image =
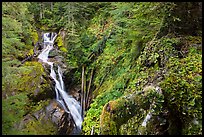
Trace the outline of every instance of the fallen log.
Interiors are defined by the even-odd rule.
[[[22,61],[21,62],[22,65],[25,61],[32,59],[34,55],[30,56],[28,56]]]

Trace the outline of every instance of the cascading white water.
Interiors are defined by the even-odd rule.
[[[142,126],[146,127],[147,123],[150,119],[152,116],[153,115],[149,112],[142,123]]]
[[[57,80],[57,77],[54,68],[54,63],[48,61],[48,55],[49,53],[53,48],[54,41],[57,36],[56,33],[45,33],[43,36],[44,44],[44,48],[40,55],[37,57],[45,63],[49,64],[51,68],[51,71],[50,76],[54,79],[55,83],[56,99],[62,106],[66,113],[71,113],[71,114],[75,123],[76,128],[75,131],[78,132],[81,130],[81,127],[83,119],[82,118],[81,107],[78,101],[74,99],[70,94],[69,96],[65,90],[64,85],[64,83],[62,77],[62,71],[59,65],[58,68],[58,76],[59,80]]]

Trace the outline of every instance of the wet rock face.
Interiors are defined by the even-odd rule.
[[[80,101],[81,97],[80,95],[81,91],[81,85],[78,85],[74,87],[68,89],[68,94],[73,96],[77,101]]]
[[[66,113],[58,103],[56,100],[51,100],[49,104],[45,106],[41,109],[34,112],[26,115],[20,122],[20,123],[15,125],[15,128],[19,130],[24,130],[29,132],[33,130],[32,129],[30,126],[35,125],[39,125],[39,129],[40,127],[42,131],[46,131],[46,126],[50,128],[48,132],[44,133],[47,134],[54,134],[67,135],[72,134],[72,132],[74,128],[74,122],[72,118],[70,113]],[[37,134],[40,134],[40,132],[37,131]],[[37,130],[36,128],[35,130]]]
[[[54,100],[50,102],[50,104],[45,107],[45,111],[47,115],[45,116],[51,119],[53,123],[55,123],[57,126],[60,122],[60,120],[63,114],[65,113],[63,109],[58,105],[58,102],[57,102]]]
[[[74,127],[74,123],[71,117],[71,114],[70,113],[66,113],[58,103],[54,100],[46,107],[45,111],[46,110],[47,117],[51,119],[52,122],[56,125],[57,125],[58,129],[58,134],[65,134],[63,135],[71,134],[72,131]]]
[[[75,73],[77,70],[77,68],[71,68],[73,69],[68,69],[64,71],[64,82],[67,89],[70,90],[67,88],[75,86],[77,83],[78,82],[75,78]]]
[[[60,53],[57,49],[54,49],[50,51],[48,58],[52,58],[60,55],[58,54]]]
[[[74,121],[73,121],[70,113],[64,113],[61,118],[60,121],[58,128],[58,134],[61,135],[68,135],[72,134],[74,127]]]

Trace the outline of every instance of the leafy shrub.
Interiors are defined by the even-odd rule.
[[[99,123],[100,117],[102,110],[103,106],[108,102],[111,100],[114,100],[118,98],[122,95],[122,93],[116,90],[111,90],[113,91],[105,92],[104,93],[99,95],[94,99],[92,104],[91,104],[90,108],[86,113],[86,117],[84,118],[83,127],[83,131],[85,135],[90,134],[92,127],[93,126],[94,126],[95,134],[100,134],[100,128]]]
[[[169,108],[174,112],[172,113],[177,113],[182,122],[185,127],[185,128],[189,126],[189,123],[191,123],[194,118],[196,118],[200,123],[202,119],[202,64],[202,55],[197,52],[194,48],[191,48],[189,53],[187,57],[179,60],[178,58],[170,57],[168,64],[167,62],[168,72],[166,76],[165,74],[165,79],[160,84],[164,92],[166,98],[168,98],[167,100]],[[195,134],[199,133],[203,130],[201,128],[196,130]],[[190,126],[192,126],[192,124],[190,124]]]

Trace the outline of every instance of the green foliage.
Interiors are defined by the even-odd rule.
[[[122,93],[116,90],[111,90],[113,91],[106,92],[97,96],[93,101],[93,102],[90,107],[91,107],[86,113],[86,117],[84,119],[82,132],[86,135],[90,134],[90,132],[92,128],[92,126],[94,126],[95,134],[100,134],[100,120],[99,118],[101,114],[103,106],[108,102],[111,100],[114,100],[118,98],[122,95]]]
[[[2,9],[3,13],[2,14],[2,45],[3,53],[2,51],[3,57],[5,57],[9,55],[14,56],[12,57],[17,58],[22,51],[25,51],[30,49],[29,45],[31,45],[31,39],[28,38],[31,36],[30,28],[31,28],[32,15],[30,14],[29,13],[27,8],[29,5],[29,3],[22,2],[24,3],[16,2],[6,2],[2,3]]]
[[[202,118],[202,86],[202,63],[201,61],[202,55],[197,52],[194,48],[191,48],[189,53],[187,57],[180,60],[176,58],[171,57],[168,63],[167,62],[168,72],[166,76],[165,74],[165,79],[160,84],[164,91],[165,96],[168,97],[168,106],[176,112],[182,120],[183,124],[188,125],[195,117],[199,122]],[[196,133],[200,133],[202,129],[200,128],[198,129],[197,129]],[[193,135],[196,131],[192,131],[194,132]],[[192,125],[191,123],[190,126]]]
[[[57,46],[60,48],[58,49],[66,53],[68,52],[65,46],[62,38],[60,34],[56,39],[55,42],[57,42]]]
[[[17,95],[8,97],[7,99],[3,99],[2,102],[2,133],[5,135],[10,135],[18,133],[17,129],[14,126],[14,124],[17,124],[23,117],[26,113],[27,111],[27,107],[28,99],[26,94],[25,92]]]
[[[110,12],[111,16],[116,16],[115,19],[117,23],[115,23],[116,32],[111,38],[107,40],[106,45],[101,55],[99,56],[94,64],[97,68],[97,72],[95,76],[94,83],[96,87],[101,86],[95,95],[99,94],[99,97],[105,91],[113,89],[115,84],[119,87],[128,87],[125,93],[128,94],[136,90],[137,91],[141,90],[148,82],[152,82],[156,83],[161,81],[161,79],[155,80],[155,77],[158,77],[159,72],[161,72],[166,63],[172,61],[168,59],[172,57],[177,59],[178,55],[177,46],[181,45],[181,38],[172,38],[167,36],[155,41],[149,41],[160,31],[160,27],[163,25],[162,21],[166,11],[167,10],[161,7],[168,8],[170,7],[158,3],[152,4],[141,4],[135,4],[138,8],[138,10],[131,11],[136,14],[127,13],[126,9],[132,9],[126,7],[131,7],[134,5],[126,4],[115,4],[117,8],[114,8],[117,10]],[[118,79],[121,74],[122,74],[130,78],[130,86],[126,85],[124,86],[116,82],[112,84],[114,85],[107,84],[107,81],[115,80]],[[92,126],[96,127],[95,126],[93,120],[88,117],[84,118],[84,123],[92,123],[88,127],[84,127],[86,134],[90,133]],[[93,27],[89,29],[89,33],[97,35],[97,33],[100,29],[99,25],[90,26]],[[147,10],[143,10],[144,12],[139,12],[139,8],[145,8],[143,7],[152,9],[152,11]],[[93,22],[99,24],[98,20],[102,19],[98,16],[99,18],[95,17]],[[129,70],[123,71],[119,70],[124,70],[123,67],[130,68],[130,66],[134,66],[134,68]],[[163,11],[157,18],[155,18],[157,11]],[[91,46],[95,48],[98,44],[97,41]],[[136,27],[132,25],[128,26],[128,22],[130,24],[137,24]],[[134,14],[137,19],[138,20],[134,20]],[[143,46],[139,49],[140,43]],[[125,19],[128,15],[129,19]],[[128,58],[133,58],[130,60],[126,59]],[[129,75],[125,75],[128,71]],[[172,85],[172,84],[167,85],[165,87]],[[129,26],[132,30],[128,29]],[[144,45],[144,51],[142,50]],[[162,109],[162,106],[158,107]],[[124,51],[120,53],[123,49]],[[120,59],[117,61],[118,57]],[[146,13],[146,11],[150,13]],[[142,41],[141,43],[138,41]],[[141,54],[141,56],[137,56]]]
[[[101,95],[108,94],[108,91],[112,91],[112,94],[117,93],[116,91],[123,93],[125,90],[128,95],[134,89],[127,89],[128,85],[127,81],[134,79],[136,75],[135,74],[139,69],[135,72],[130,69],[134,64],[136,60],[139,56],[143,49],[144,43],[151,39],[156,32],[159,28],[161,24],[159,23],[163,16],[155,17],[156,15],[143,16],[142,12],[134,11],[142,5],[126,3],[113,3],[103,12],[98,12],[99,16],[97,16],[91,21],[93,22],[88,29],[88,32],[97,36],[99,32],[103,25],[93,25],[103,22],[103,20],[107,19],[107,23],[110,27],[103,31],[104,36],[109,31],[111,27],[115,30],[112,36],[106,41],[105,46],[101,55],[97,57],[96,61],[92,65],[97,67],[97,69],[94,80],[94,83],[99,89],[93,92],[96,97],[90,107],[84,120],[83,130],[85,134],[89,134],[93,125],[96,130],[96,134],[99,134],[99,130],[97,129],[99,122],[95,122],[99,120],[98,113],[101,114],[101,111],[100,102],[104,100],[103,98],[99,100],[98,99]],[[98,37],[98,41],[94,41],[94,42],[90,48],[95,49],[99,43],[101,37]],[[150,28],[148,23],[145,24],[144,21],[148,21],[147,18],[150,21],[155,22],[154,27],[155,27],[153,30],[153,24]],[[143,81],[142,77],[148,78],[148,73],[144,72],[145,76],[137,74]],[[100,111],[96,110],[93,105],[97,102],[96,108],[100,110]],[[147,8],[154,6],[158,4],[154,4],[147,6]],[[133,17],[134,14],[137,14],[137,16]],[[139,28],[137,25],[130,25],[133,24],[138,24]],[[111,7],[115,9],[111,11]],[[157,58],[158,54],[154,57]],[[129,9],[133,9],[130,12]],[[146,36],[142,38],[145,34]],[[93,114],[90,112],[94,112]]]
[[[66,53],[67,51],[68,50],[64,47],[61,47],[60,50]]]

